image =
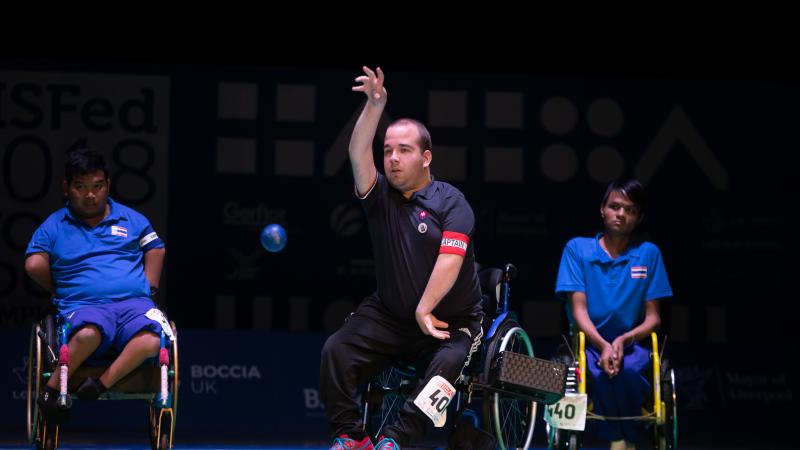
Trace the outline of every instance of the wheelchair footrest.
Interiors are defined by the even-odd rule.
[[[493,386],[509,391],[522,393],[535,398],[542,403],[549,404],[555,403],[564,396],[566,384],[567,366],[562,363],[540,359],[513,352],[503,351],[491,364],[488,382]]]

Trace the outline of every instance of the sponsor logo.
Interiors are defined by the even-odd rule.
[[[288,210],[285,208],[275,208],[263,203],[259,203],[255,205],[241,205],[236,202],[227,202],[223,208],[223,221],[225,225],[236,226],[262,227],[267,224],[272,223],[288,223]]]
[[[222,379],[262,379],[258,366],[252,365],[191,365],[190,371],[191,373],[191,378]]]
[[[220,395],[223,387],[228,385],[221,382],[218,386],[217,382],[221,380],[261,380],[262,377],[258,366],[252,365],[190,365],[190,386],[192,394],[213,395]]]

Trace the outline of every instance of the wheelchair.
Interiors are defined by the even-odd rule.
[[[66,375],[69,356],[67,350],[67,327],[58,314],[49,314],[32,326],[29,344],[27,390],[27,433],[29,443],[39,449],[54,449],[58,447],[62,425],[53,420],[47,420],[40,411],[37,400],[48,379],[59,369],[63,376],[58,401],[59,406],[69,407],[75,397],[74,392],[87,377],[99,377],[105,369],[119,354],[111,350],[98,358],[91,357],[67,379]],[[125,400],[134,399],[145,400],[148,405],[148,429],[151,448],[157,450],[172,448],[178,400],[178,347],[177,330],[174,323],[170,322],[175,340],[170,340],[163,330],[161,334],[161,349],[158,357],[148,359],[139,367],[121,379],[110,389],[100,396],[100,400]]]
[[[510,282],[517,274],[517,270],[513,264],[506,264],[504,268],[487,268],[478,271],[482,294],[482,304],[486,318],[483,341],[479,352],[474,353],[470,362],[455,385],[456,393],[445,412],[449,422],[464,418],[470,419],[474,427],[492,435],[499,449],[515,448],[528,449],[532,442],[539,399],[489,386],[489,375],[492,362],[503,352],[512,352],[530,356],[534,355],[532,343],[528,335],[518,322],[516,314],[509,310]],[[383,427],[395,421],[406,400],[414,389],[415,368],[404,363],[397,363],[384,371],[366,387],[363,397],[363,423],[366,430],[374,440],[382,434]],[[480,409],[473,407],[479,398]]]
[[[591,411],[591,405],[586,409],[585,420],[628,420],[641,421],[652,427],[654,448],[660,450],[671,450],[677,448],[677,434],[678,430],[676,380],[674,369],[670,368],[668,360],[663,360],[663,354],[659,352],[659,343],[657,334],[652,331],[650,348],[652,395],[642,407],[642,415],[632,417],[613,417],[597,415]],[[577,354],[560,355],[565,358],[571,372],[567,382],[567,394],[587,394],[587,367],[585,347],[586,343],[585,333],[579,332],[573,334],[574,348],[578,349]],[[581,445],[581,431],[569,429],[559,429],[547,423],[548,449],[578,449]]]

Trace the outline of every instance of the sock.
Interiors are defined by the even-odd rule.
[[[102,394],[107,391],[107,387],[98,379],[87,377],[76,392],[78,398],[82,400],[93,401],[97,399]]]

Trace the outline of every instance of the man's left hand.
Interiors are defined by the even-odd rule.
[[[425,313],[417,312],[415,316],[418,324],[423,333],[442,340],[449,339],[450,335],[449,331],[446,331],[448,324],[438,319],[431,313]]]

